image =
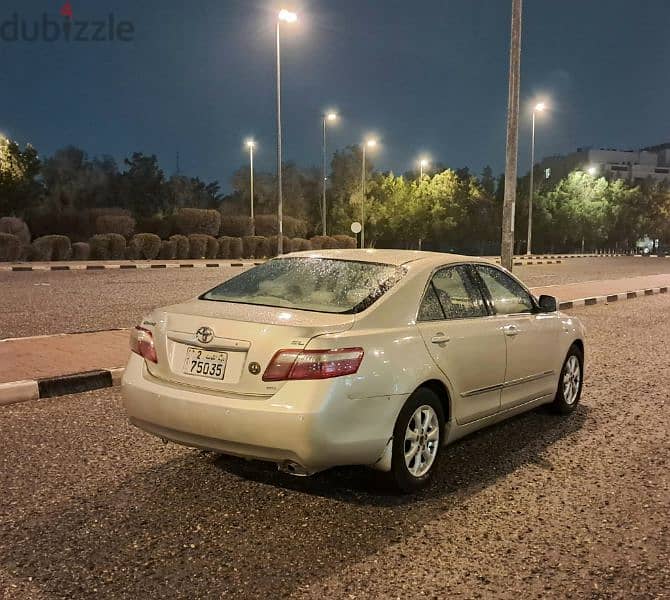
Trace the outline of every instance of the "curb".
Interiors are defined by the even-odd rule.
[[[104,369],[34,380],[27,380],[4,383],[0,383],[0,405],[7,405],[26,401],[43,399],[95,390],[119,385],[125,368],[120,366],[119,368]]]
[[[668,293],[668,286],[663,287],[649,288],[608,295],[604,295],[585,298],[562,302],[559,303],[560,310],[573,308],[583,306],[589,306],[599,304],[605,304],[613,302],[627,300],[645,296]]]
[[[191,268],[213,268],[253,266],[263,264],[263,262],[253,261],[245,262],[204,262],[200,263],[196,262],[188,263],[129,263],[111,264],[83,263],[75,265],[61,265],[57,264],[32,266],[23,264],[15,264],[7,266],[0,266],[0,271],[9,272],[24,272],[67,271],[99,271],[103,270],[152,269]]]

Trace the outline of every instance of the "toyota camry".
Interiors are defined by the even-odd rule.
[[[400,490],[413,491],[429,482],[444,445],[478,429],[546,403],[563,415],[573,411],[581,395],[584,358],[584,330],[578,319],[558,312],[556,299],[548,295],[537,298],[512,274],[485,259],[431,252],[364,249],[291,253],[268,261],[234,277],[190,301],[152,311],[132,330],[130,358],[123,379],[124,403],[132,423],[158,437],[192,447],[276,463],[282,471],[304,476],[338,465],[368,465],[385,473]]]

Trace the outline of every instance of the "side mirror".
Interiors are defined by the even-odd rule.
[[[539,306],[543,312],[554,312],[558,310],[558,303],[556,298],[552,296],[548,295],[541,295],[538,300]]]

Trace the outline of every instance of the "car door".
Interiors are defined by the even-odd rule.
[[[511,408],[529,401],[555,392],[555,354],[559,339],[560,322],[557,313],[545,313],[539,311],[531,295],[519,282],[502,270],[492,265],[476,265],[476,270],[488,295],[488,299],[495,313],[494,319],[502,330],[506,341],[507,357],[506,373],[501,399],[501,406],[503,410]]]
[[[417,324],[427,349],[436,364],[451,384],[453,415],[458,423],[467,423],[500,411],[501,390],[504,379],[506,362],[506,349],[504,336],[497,321],[490,316],[480,289],[470,275],[466,265],[443,267],[434,273],[425,290],[417,316]]]

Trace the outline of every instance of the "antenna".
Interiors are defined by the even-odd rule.
[[[180,175],[180,158],[179,151],[177,151],[176,154],[176,164],[175,175]]]

